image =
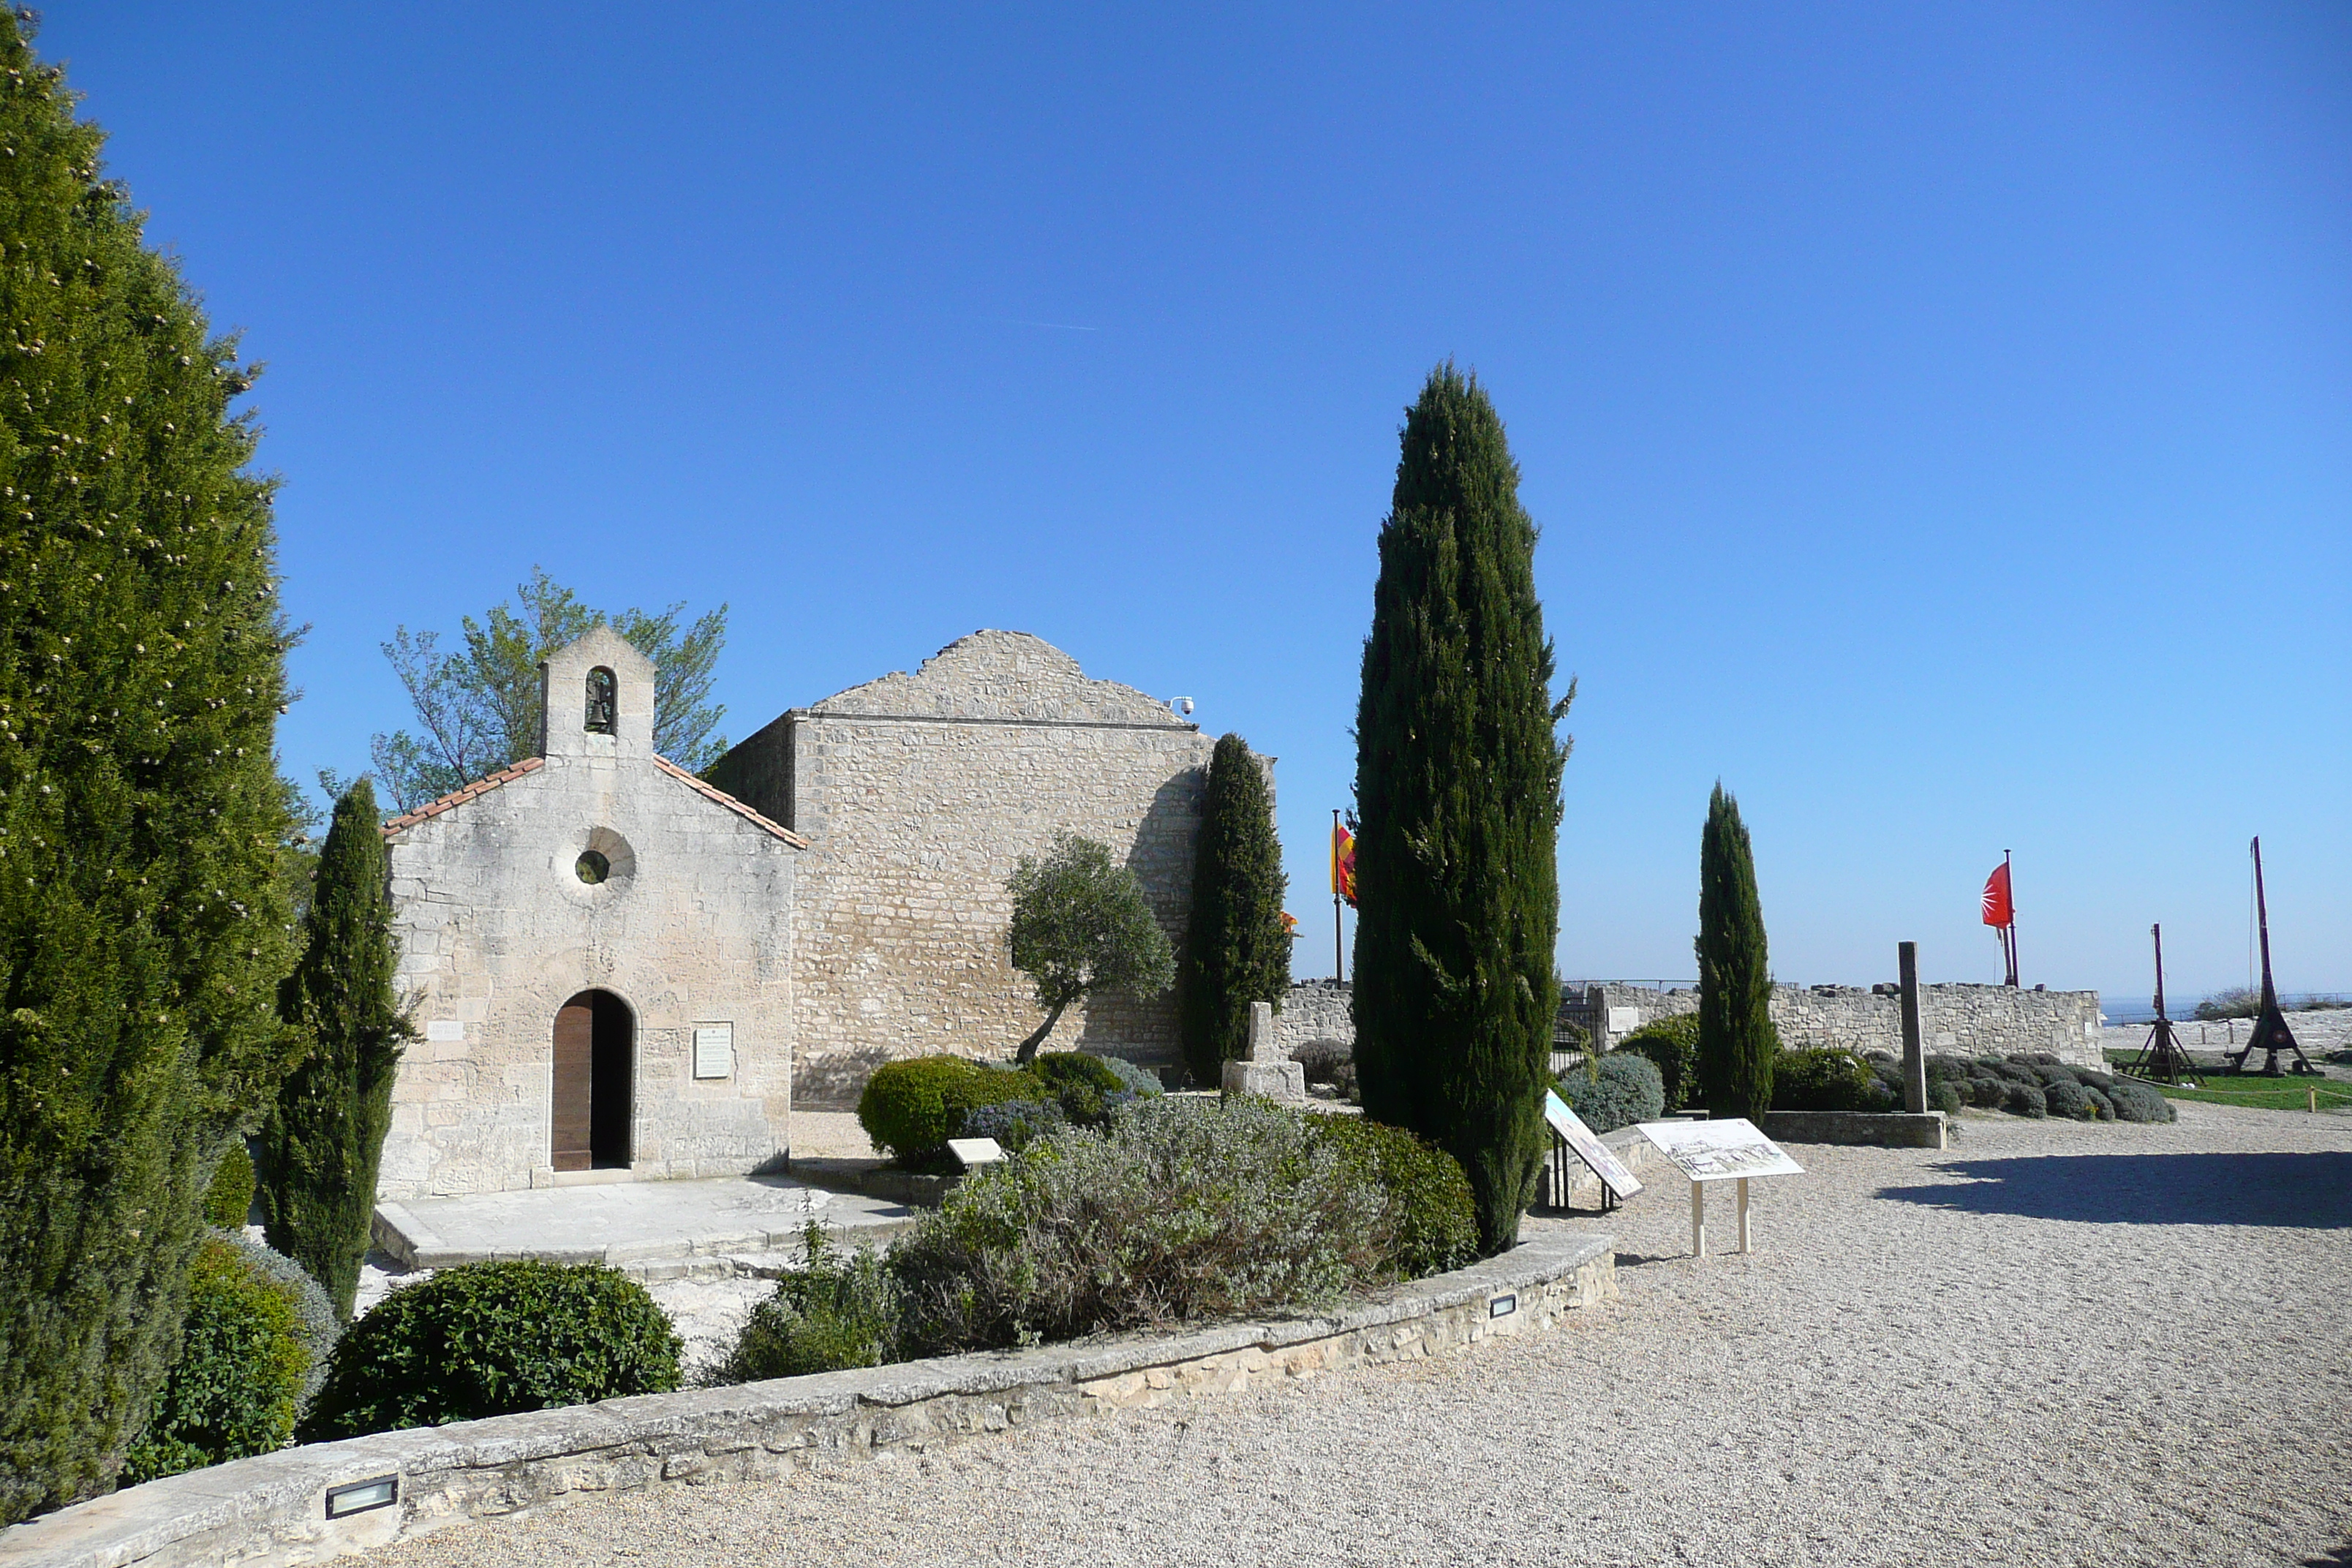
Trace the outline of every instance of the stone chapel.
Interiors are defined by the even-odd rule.
[[[1013,868],[1064,830],[1103,840],[1136,871],[1171,940],[1183,929],[1211,741],[1166,705],[1130,687],[1087,678],[1069,656],[1028,634],[982,630],[922,664],[783,714],[719,760],[706,783],[652,751],[656,669],[609,628],[599,627],[544,664],[540,753],[386,823],[400,975],[420,1032],[399,1066],[378,1194],[390,1199],[590,1182],[740,1173],[782,1166],[793,1100],[842,1106],[883,1059],[940,1051],[1003,1058],[1041,1016],[1004,950]],[[1051,1041],[1161,1064],[1178,1057],[1173,998],[1106,997],[1065,1017]]]

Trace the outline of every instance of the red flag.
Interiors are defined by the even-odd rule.
[[[1353,907],[1356,901],[1355,838],[1346,828],[1335,824],[1332,843],[1331,871],[1332,891]]]
[[[1981,897],[1982,922],[1997,928],[2006,927],[2014,922],[2010,866],[2006,861],[1992,871],[1986,883]]]

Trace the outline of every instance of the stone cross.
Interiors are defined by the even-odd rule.
[[[1276,1062],[1285,1059],[1279,1047],[1275,1026],[1273,1007],[1271,1002],[1260,1000],[1251,1003],[1246,1057],[1248,1060],[1257,1063]]]

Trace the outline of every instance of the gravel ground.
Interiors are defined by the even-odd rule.
[[[2178,1125],[2146,1127],[1970,1117],[1955,1151],[1797,1150],[1810,1174],[1757,1185],[1755,1255],[1688,1259],[1686,1186],[1661,1180],[1609,1220],[1553,1221],[1617,1233],[1623,1300],[1552,1331],[1445,1361],[1342,1373],[1256,1394],[1077,1422],[755,1486],[662,1489],[446,1532],[378,1554],[390,1564],[923,1564],[1053,1562],[1217,1566],[1265,1563],[2206,1564],[2352,1562],[2352,1119],[2183,1104]]]

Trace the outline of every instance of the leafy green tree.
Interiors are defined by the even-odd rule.
[[[1541,1112],[1558,987],[1552,962],[1558,926],[1556,843],[1566,745],[1556,734],[1574,693],[1553,700],[1554,649],[1545,635],[1531,568],[1538,530],[1517,498],[1517,471],[1486,391],[1447,363],[1432,374],[1404,425],[1391,512],[1382,524],[1372,629],[1365,646],[1358,727],[1357,930],[1353,988],[1359,1079],[1368,1115],[1417,1131],[1460,1161],[1475,1194],[1482,1248],[1491,1255],[1512,1245],[1544,1150]]]
[[[1769,1012],[1772,985],[1749,837],[1735,800],[1717,783],[1701,839],[1699,932],[1695,942],[1699,974],[1697,1066],[1700,1095],[1713,1116],[1760,1119],[1770,1107],[1778,1037]]]
[[[246,1117],[271,1093],[289,1053],[270,1002],[292,959],[278,855],[290,829],[271,751],[289,638],[277,609],[270,481],[249,471],[257,431],[232,405],[252,380],[232,341],[215,336],[171,260],[147,247],[124,189],[101,173],[100,128],[77,121],[61,73],[27,47],[28,12],[0,10],[0,1525],[110,1486],[177,1352],[186,1279],[214,1169]]]
[[[1045,1019],[1016,1049],[1016,1061],[1026,1066],[1068,1007],[1097,992],[1124,990],[1146,995],[1162,993],[1174,979],[1174,962],[1169,940],[1154,918],[1140,882],[1130,869],[1115,863],[1106,845],[1065,832],[1057,834],[1045,856],[1022,858],[1009,885],[1014,901],[1007,944],[1012,963],[1033,980],[1037,1005],[1046,1010]]]
[[[1288,991],[1290,946],[1282,910],[1286,884],[1265,766],[1237,733],[1219,740],[1210,764],[1192,890],[1190,919],[1181,963],[1180,1024],[1188,1070],[1195,1082],[1216,1084],[1223,1063],[1245,1055],[1251,1004],[1265,1000],[1280,1006]]]
[[[304,954],[280,990],[280,1014],[306,1043],[306,1050],[278,1089],[275,1111],[263,1133],[259,1192],[269,1246],[299,1262],[324,1288],[341,1317],[349,1319],[370,1234],[383,1142],[388,1127],[394,1069],[412,1030],[394,993],[397,949],[390,930],[389,868],[373,789],[362,777],[338,801],[307,908]]]
[[[682,626],[683,601],[656,615],[638,608],[610,615],[593,610],[539,569],[530,582],[518,586],[518,607],[499,604],[479,623],[469,616],[461,619],[462,649],[443,654],[436,632],[412,633],[404,625],[383,647],[412,700],[419,731],[376,735],[371,749],[375,770],[399,811],[411,809],[537,752],[541,700],[539,667],[546,657],[605,623],[657,667],[654,750],[697,773],[727,751],[727,741],[715,731],[726,710],[709,701],[726,634],[726,605]]]

